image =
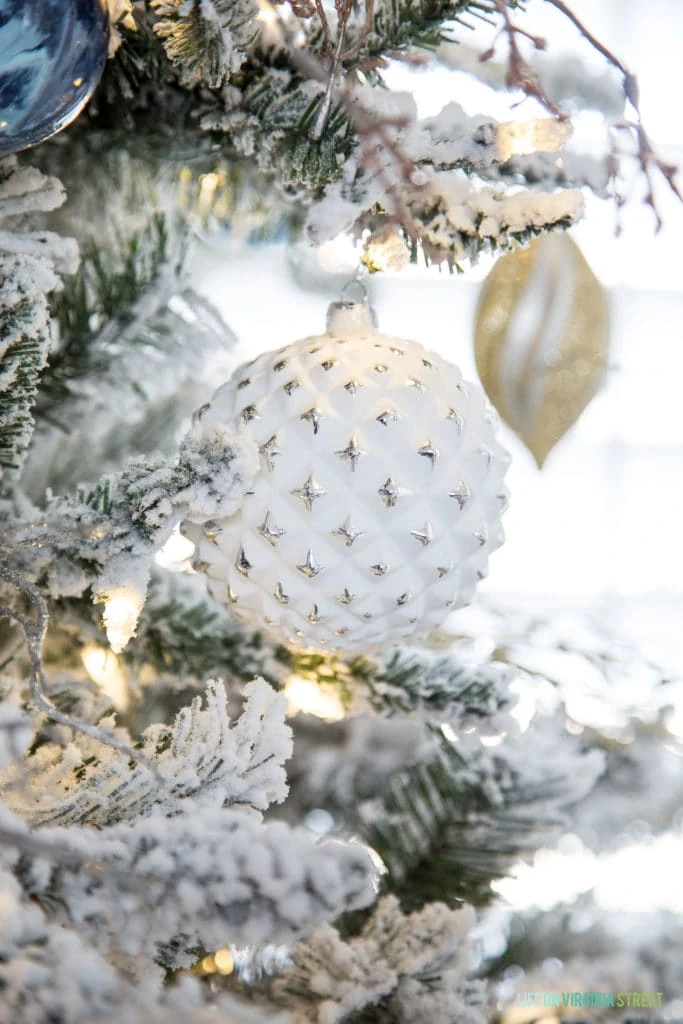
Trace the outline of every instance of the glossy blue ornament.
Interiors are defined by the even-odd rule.
[[[107,58],[109,23],[103,0],[0,0],[0,156],[35,145],[57,133],[74,120],[89,99],[101,76]]]

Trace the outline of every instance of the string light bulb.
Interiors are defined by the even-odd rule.
[[[125,712],[130,704],[130,695],[127,677],[118,658],[112,650],[94,643],[87,643],[81,651],[81,659],[90,678],[110,699],[114,708],[118,711]]]
[[[339,696],[329,688],[324,690],[314,679],[292,673],[285,682],[284,693],[288,703],[288,713],[292,715],[301,712],[329,721],[336,721],[345,717],[344,707]]]
[[[539,152],[554,152],[560,150],[571,137],[573,129],[570,121],[557,118],[541,118],[523,122],[519,121],[503,122],[497,126],[496,142],[499,159],[506,161],[515,156],[529,155]]]
[[[144,595],[138,590],[129,586],[120,586],[109,589],[100,599],[104,604],[103,618],[106,634],[112,650],[116,654],[121,653],[135,633],[144,601]]]
[[[200,961],[199,970],[204,974],[212,974],[217,973],[223,975],[228,975],[234,972],[234,959],[231,950],[225,947],[218,950],[214,953],[206,956]]]

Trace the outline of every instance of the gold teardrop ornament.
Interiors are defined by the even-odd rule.
[[[530,450],[541,468],[550,452],[577,420],[603,383],[608,361],[609,315],[607,295],[574,241],[563,232],[537,238],[527,247],[499,257],[481,289],[475,317],[475,358],[479,375],[488,397],[500,415]]]

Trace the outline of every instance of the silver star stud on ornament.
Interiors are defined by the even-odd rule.
[[[393,409],[387,409],[376,417],[376,420],[384,426],[386,426],[390,423],[397,422],[399,419],[398,413]]]
[[[240,416],[243,423],[247,423],[260,418],[255,405],[251,404],[242,409]]]
[[[266,463],[268,469],[272,471],[274,467],[274,460],[281,454],[281,450],[279,449],[277,435],[273,434],[266,442],[259,447],[259,453]]]
[[[429,546],[433,539],[433,531],[430,523],[426,521],[421,530],[414,530],[410,531],[412,536],[421,543],[423,547]]]
[[[469,488],[465,482],[461,480],[456,486],[454,490],[448,493],[448,496],[456,500],[460,509],[463,509],[469,498],[471,493]]]
[[[283,389],[288,397],[297,389],[301,386],[301,382],[298,379],[294,378],[289,381],[283,385]]]
[[[257,532],[275,548],[280,538],[285,534],[285,530],[277,526],[270,513],[271,512],[267,512],[263,522],[257,528]]]
[[[345,449],[337,451],[334,453],[348,463],[352,472],[355,470],[358,459],[362,456],[367,455],[367,452],[359,448],[357,444],[356,438],[352,436]]]
[[[365,531],[359,530],[355,530],[352,525],[350,516],[348,516],[338,529],[329,532],[334,536],[338,536],[343,538],[347,547],[351,547],[355,541],[358,538],[365,533]]]
[[[477,452],[486,462],[487,468],[490,467],[493,460],[493,453],[488,447],[482,446]]]
[[[455,427],[459,433],[462,433],[464,422],[463,417],[459,414],[452,408],[450,408],[446,418],[448,421],[452,422]]]
[[[235,562],[235,567],[243,576],[248,577],[251,569],[253,567],[247,558],[243,546],[241,546],[238,552]]]
[[[315,500],[323,496],[327,493],[317,482],[311,472],[305,483],[299,488],[294,489],[290,491],[292,495],[299,498],[304,504],[308,511],[311,511]]]
[[[322,419],[322,414],[320,410],[315,407],[313,407],[300,415],[300,419],[305,422],[310,423],[314,434],[318,433],[320,423]]]
[[[432,445],[431,441],[427,440],[417,451],[420,456],[428,459],[433,470],[433,468],[439,456],[438,450]]]
[[[355,396],[357,392],[363,385],[359,381],[355,380],[351,380],[344,384],[344,388],[351,396]]]
[[[311,548],[307,552],[306,558],[303,564],[298,564],[297,569],[308,578],[313,578],[319,574],[324,567],[316,561]]]
[[[324,620],[325,617],[321,615],[317,604],[314,604],[312,608],[307,617],[309,622],[313,625],[315,625]]]
[[[472,535],[477,542],[480,547],[483,547],[486,543],[488,539],[488,530],[485,522],[482,526],[480,531],[474,531]]]
[[[377,490],[384,503],[385,507],[395,507],[399,494],[399,489],[392,477],[388,477],[384,484]]]
[[[289,596],[284,592],[283,587],[281,582],[278,582],[274,590],[274,596],[279,603],[285,605],[289,604]]]

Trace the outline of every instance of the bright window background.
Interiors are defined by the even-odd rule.
[[[505,518],[507,544],[492,556],[488,590],[612,601],[615,617],[645,640],[653,652],[683,655],[679,624],[683,605],[683,210],[662,188],[660,198],[665,227],[655,236],[652,214],[635,198],[626,214],[621,238],[614,237],[614,210],[611,204],[589,199],[587,219],[573,235],[609,293],[613,316],[611,372],[606,386],[539,473],[524,447],[510,434],[506,438],[515,458],[508,478],[513,500]],[[279,244],[236,252],[213,247],[197,273],[202,288],[220,308],[239,338],[238,360],[324,329],[326,305],[338,292],[338,278],[309,267],[303,288],[294,280],[292,251]],[[683,48],[683,11],[679,0],[571,0],[574,11],[638,73],[645,124],[665,157],[683,165],[683,124],[676,84]],[[479,284],[488,269],[488,262],[459,277],[420,268],[372,279],[372,296],[383,332],[413,338],[458,363],[469,378],[473,376],[472,325]],[[508,99],[445,69],[416,74],[398,66],[392,73],[394,86],[414,91],[421,114],[432,114],[452,98],[472,113],[485,112],[502,119],[534,117],[539,110],[531,101],[512,111]],[[581,43],[575,30],[541,0],[532,0],[527,25],[550,39],[550,53],[575,52],[597,73],[605,63]],[[600,140],[596,118],[588,115],[577,124],[577,137],[589,144]],[[466,40],[487,46],[492,32],[485,27]],[[354,270],[341,245],[337,264]]]

